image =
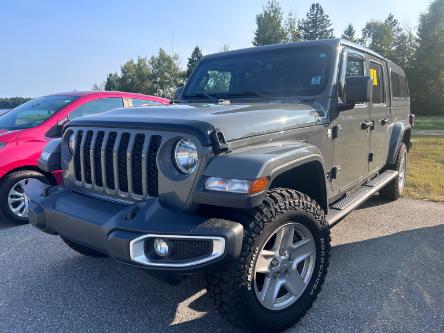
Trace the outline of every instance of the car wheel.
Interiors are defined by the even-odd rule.
[[[0,190],[0,213],[2,218],[10,222],[22,224],[28,223],[28,210],[29,200],[24,191],[25,186],[33,179],[36,179],[49,184],[51,182],[42,174],[38,172],[30,170],[25,170],[23,171],[19,171],[9,174],[1,181]]]
[[[407,147],[403,142],[400,147],[396,162],[392,169],[398,171],[398,176],[392,181],[383,188],[380,192],[380,196],[384,199],[392,201],[399,199],[401,197],[404,190],[406,177],[407,173]]]
[[[73,250],[83,255],[91,257],[106,257],[108,256],[102,253],[91,249],[85,246],[79,244],[63,237],[61,237],[65,244],[67,245]]]
[[[317,203],[306,195],[290,189],[274,189],[269,191],[261,206],[248,212],[242,219],[244,230],[243,248],[239,259],[227,267],[211,272],[207,276],[209,294],[215,301],[216,307],[222,315],[237,327],[250,331],[278,331],[286,329],[296,323],[312,305],[320,291],[326,275],[330,254],[330,231],[325,219],[323,211]]]

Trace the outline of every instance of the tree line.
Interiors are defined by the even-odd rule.
[[[403,27],[393,14],[389,14],[385,20],[371,20],[366,23],[359,35],[354,26],[350,23],[345,29],[340,37],[369,48],[383,55],[403,67],[409,80],[413,112],[422,115],[444,114],[444,0],[435,0],[430,5],[427,11],[420,16],[419,25],[417,31],[409,27]],[[197,45],[188,59],[186,69],[181,69],[178,55],[169,55],[161,48],[158,55],[129,61],[121,66],[120,73],[110,73],[102,87],[107,90],[119,90],[137,92],[171,98],[174,96],[175,87],[181,84],[188,78],[203,55],[202,51]],[[256,25],[252,45],[257,46],[289,42],[335,38],[330,18],[321,5],[317,2],[311,5],[304,18],[298,20],[292,12],[285,14],[277,0],[269,0],[261,12],[256,17]]]
[[[433,0],[426,12],[420,15],[418,28],[403,27],[393,14],[389,14],[385,20],[369,20],[359,34],[351,23],[345,29],[340,37],[369,48],[390,59],[404,68],[409,81],[413,112],[420,115],[444,115],[444,0]],[[202,51],[197,45],[188,59],[186,69],[181,67],[178,55],[168,53],[161,48],[157,54],[150,57],[140,57],[135,60],[130,60],[122,65],[119,72],[109,73],[103,83],[94,85],[93,89],[102,90],[116,90],[148,94],[172,98],[176,87],[182,84],[191,74],[197,64],[203,56]],[[256,24],[252,44],[256,46],[298,41],[335,38],[331,19],[318,2],[311,5],[304,18],[297,19],[291,11],[285,15],[277,0],[269,0],[260,13],[256,15]],[[8,108],[27,99],[19,100],[12,98],[10,102],[0,98],[0,108]],[[229,50],[225,44],[221,51]]]
[[[17,97],[12,97],[10,98],[0,98],[0,109],[11,109],[16,107],[30,100],[31,100],[31,98]]]

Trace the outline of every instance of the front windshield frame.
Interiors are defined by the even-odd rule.
[[[244,52],[223,54],[219,56],[212,56],[201,61],[186,84],[179,98],[179,102],[214,102],[220,99],[229,100],[289,100],[295,100],[312,99],[326,94],[331,84],[334,65],[334,51],[330,45],[321,45],[306,45],[287,47],[278,47],[274,49],[254,50],[248,52]],[[196,87],[206,75],[207,81],[209,76],[209,72],[217,68],[222,68],[231,62],[241,66],[248,60],[252,63],[262,58],[273,61],[274,57],[287,57],[298,54],[303,56],[304,52],[311,52],[312,54],[321,53],[326,60],[322,72],[322,81],[317,89],[301,91],[289,90],[268,91],[260,89],[245,89],[245,91],[235,91],[230,87],[235,84],[231,83],[228,93],[218,92],[212,92],[196,91]],[[241,73],[245,75],[246,71]],[[233,69],[237,69],[234,65]]]
[[[81,96],[71,95],[51,95],[47,96],[44,96],[33,99],[13,109],[8,111],[2,115],[0,115],[0,129],[15,130],[19,130],[33,128],[39,126],[47,121],[62,110],[62,109],[76,101]],[[25,116],[21,125],[19,116],[29,113],[27,123]],[[32,115],[33,112],[41,112],[42,114],[39,118],[37,114]],[[43,105],[43,108],[39,109],[36,108]],[[29,117],[34,118],[30,122]]]

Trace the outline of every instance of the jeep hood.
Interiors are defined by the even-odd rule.
[[[216,129],[222,131],[227,141],[231,141],[269,133],[282,131],[299,127],[305,127],[315,125],[318,117],[324,116],[324,112],[320,106],[315,104],[295,103],[279,103],[269,104],[242,104],[220,105],[210,104],[176,105],[156,107],[144,107],[128,109],[116,109],[100,114],[78,118],[70,122],[68,126],[75,126],[117,128],[138,128],[162,130],[171,130],[191,132],[196,135],[206,144],[210,144],[209,133]]]

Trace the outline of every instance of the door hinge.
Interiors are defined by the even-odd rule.
[[[338,174],[341,170],[341,168],[338,164],[338,166],[334,166],[329,172],[328,171],[327,178],[331,180],[336,179],[337,179]]]
[[[332,138],[333,140],[337,138],[341,135],[342,135],[342,126],[340,125],[336,125],[332,127]]]
[[[371,162],[373,162],[374,158],[374,153],[372,152],[370,152],[368,157],[368,161]]]

